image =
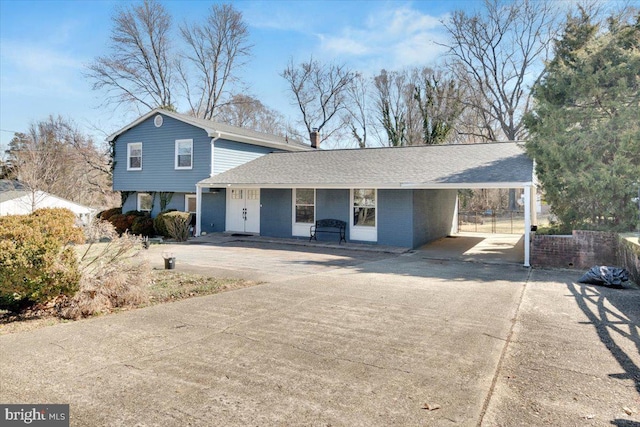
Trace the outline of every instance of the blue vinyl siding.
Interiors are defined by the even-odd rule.
[[[264,236],[286,238],[292,237],[292,191],[289,189],[261,189],[260,233]]]
[[[403,247],[413,247],[413,190],[378,190],[377,213],[377,217],[378,243],[382,245],[398,246]]]
[[[129,195],[122,206],[122,211],[123,213],[134,210],[137,210],[137,193],[134,193]]]
[[[258,146],[221,139],[214,141],[214,174],[219,174],[267,154],[273,152],[281,151],[271,148]]]
[[[214,193],[204,190],[202,194],[201,218],[201,230],[208,233],[215,232],[225,232],[225,225],[226,193],[225,189],[215,189],[219,192]]]
[[[412,247],[417,248],[429,242],[446,236],[450,234],[455,211],[455,205],[457,198],[457,190],[414,190],[413,205],[413,231],[414,235]]]
[[[191,194],[195,195],[195,192],[184,193],[174,192],[170,200],[165,209],[166,210],[172,210],[185,211],[185,194]],[[129,195],[122,208],[123,212],[134,210],[137,210],[137,192],[136,192]],[[152,217],[156,217],[161,211],[160,195],[155,192],[151,214]]]
[[[344,221],[349,225],[350,205],[350,191],[345,189],[316,189],[316,219],[336,219]],[[317,240],[336,240],[336,234],[318,233]],[[346,233],[346,238],[349,242],[349,226],[347,226]]]
[[[154,191],[195,192],[195,186],[197,182],[210,176],[211,150],[211,139],[204,130],[164,115],[164,124],[157,129],[153,123],[154,115],[136,126],[122,133],[115,142],[115,162],[113,178],[113,187],[115,191],[130,191],[149,192]],[[179,139],[193,139],[193,168],[185,170],[175,170],[175,141]],[[127,143],[142,142],[142,171],[127,171]]]

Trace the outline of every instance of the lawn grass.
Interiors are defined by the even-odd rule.
[[[151,283],[149,289],[149,302],[133,308],[134,309],[146,306],[181,300],[187,298],[214,294],[231,290],[257,285],[257,282],[240,279],[231,279],[210,277],[194,274],[179,272],[172,270],[153,270]],[[73,322],[56,316],[54,306],[51,304],[47,306],[40,306],[19,315],[0,310],[0,335],[27,331],[60,323]],[[113,312],[125,311],[129,309],[118,309]]]

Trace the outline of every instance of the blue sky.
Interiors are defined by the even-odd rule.
[[[445,50],[435,43],[447,40],[441,22],[456,8],[473,9],[482,6],[478,1],[370,1],[236,1],[234,6],[242,12],[248,25],[254,53],[242,71],[242,77],[249,86],[249,92],[268,106],[279,110],[290,120],[295,120],[297,111],[291,104],[286,91],[286,81],[279,75],[291,59],[295,62],[309,59],[311,55],[318,60],[345,63],[367,75],[373,75],[383,68],[390,69],[433,64]],[[98,56],[107,54],[112,15],[115,7],[125,1],[36,1],[0,0],[0,130],[0,145],[4,148],[16,131],[26,131],[30,123],[45,119],[51,114],[70,118],[84,131],[99,140],[137,117],[135,112],[101,106],[101,94],[92,90],[90,83],[83,75],[86,65]],[[184,1],[163,1],[177,25],[185,21],[199,20],[207,14],[212,1]]]

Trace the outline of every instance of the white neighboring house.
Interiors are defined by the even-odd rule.
[[[83,225],[87,225],[92,219],[96,213],[96,209],[90,208],[61,198],[39,190],[31,191],[18,181],[4,180],[0,180],[0,216],[7,215],[20,215],[32,213],[34,210],[42,208],[66,208],[73,212]]]

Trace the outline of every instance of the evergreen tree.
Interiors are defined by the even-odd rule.
[[[581,8],[580,14],[569,18],[562,38],[556,42],[554,59],[548,64],[543,78],[534,89],[535,108],[524,120],[530,135],[526,148],[536,162],[536,173],[553,211],[564,227],[614,230],[629,230],[636,227],[639,209],[634,202],[640,183],[640,14],[636,11],[632,19],[609,18],[605,30],[591,20],[587,12]]]

